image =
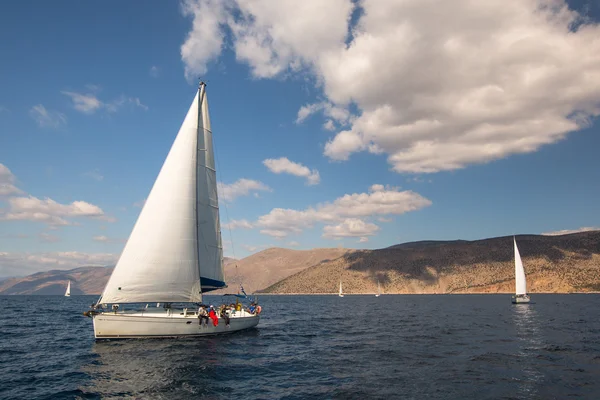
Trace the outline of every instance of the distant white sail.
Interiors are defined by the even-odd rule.
[[[514,242],[515,271],[516,295],[522,295],[526,294],[526,279],[524,270],[522,262],[515,238],[513,238]]]
[[[66,297],[69,297],[70,296],[71,288],[70,279],[68,282],[67,288],[65,294]]]
[[[212,140],[210,134],[210,124],[205,90],[203,85],[197,93],[141,212],[117,264],[106,286],[100,301],[104,303],[151,302],[199,302],[202,298],[200,269],[205,270],[212,286],[224,285],[221,259],[222,255],[212,148]]]
[[[342,286],[342,282],[340,279],[339,290],[339,294],[337,294],[341,297],[345,296],[343,294]]]

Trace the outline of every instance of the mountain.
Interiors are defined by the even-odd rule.
[[[514,291],[514,260],[512,236],[473,241],[436,241],[414,242],[377,250],[362,250],[349,253],[337,259],[308,268],[265,289],[264,293],[335,293],[342,278],[345,293],[375,293],[379,279],[384,293],[495,293]],[[600,291],[600,230],[557,236],[531,235],[517,235],[516,239],[526,272],[529,292],[551,292]]]
[[[336,293],[341,278],[344,283],[344,291],[348,293],[375,293],[378,279],[385,293],[494,293],[514,291],[514,258],[512,236],[473,241],[458,240],[448,241],[426,241],[405,243],[378,250],[353,250],[333,248],[306,250],[294,250],[279,248],[270,248],[240,260],[225,258],[225,277],[230,287],[210,294],[236,293],[241,282],[247,293],[259,291],[267,293]],[[527,276],[528,289],[532,292],[549,292],[600,291],[600,230],[558,236],[520,235],[516,237]],[[71,295],[101,293],[112,271],[112,267],[81,267],[66,271],[55,270],[0,281],[0,294],[64,294],[68,279],[72,282]]]
[[[225,265],[225,278],[228,284],[228,288],[212,292],[210,294],[237,293],[240,282],[248,294],[269,286],[287,277],[312,266],[339,258],[352,250],[336,248],[321,248],[309,250],[294,250],[282,248],[270,248]]]
[[[68,280],[71,280],[71,295],[92,294],[100,294],[104,287],[114,267],[87,267],[81,267],[69,270],[53,270],[37,273],[21,278],[13,278],[0,282],[0,294],[7,295],[63,295],[66,289]]]

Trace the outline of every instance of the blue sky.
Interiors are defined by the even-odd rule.
[[[553,3],[555,7],[538,9],[535,1],[491,1],[474,8],[459,0],[448,12],[416,1],[410,6],[365,1],[359,4],[348,0],[292,2],[199,2],[108,2],[101,4],[70,1],[56,3],[22,1],[0,4],[0,88],[0,277],[80,265],[113,263],[119,254],[193,98],[199,76],[208,81],[211,118],[216,145],[218,177],[228,194],[221,193],[221,217],[238,228],[222,230],[227,255],[240,258],[270,246],[306,249],[317,247],[381,248],[402,242],[433,239],[474,239],[522,233],[541,233],[599,227],[600,138],[597,117],[600,113],[600,36],[600,7],[592,2]]]

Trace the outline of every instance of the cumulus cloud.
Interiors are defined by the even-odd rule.
[[[357,241],[360,243],[368,242],[369,238],[368,240],[368,237],[359,237],[361,238]]]
[[[82,266],[101,266],[114,265],[118,258],[118,254],[98,253],[85,253],[73,251],[69,252],[26,253],[0,252],[0,276],[6,277],[11,276],[22,276],[34,273],[53,269],[66,270]]]
[[[255,180],[242,178],[231,184],[227,184],[219,182],[218,185],[218,193],[220,199],[231,202],[238,197],[246,196],[252,193],[255,194],[260,191],[265,191],[269,192],[273,190],[263,183]]]
[[[355,218],[349,218],[337,225],[328,225],[323,228],[323,238],[332,238],[336,239],[346,237],[364,237],[373,235],[380,229],[377,225],[363,221],[363,220]]]
[[[146,111],[148,107],[142,103],[138,97],[128,97],[123,95],[111,101],[105,102],[99,99],[95,93],[80,93],[69,91],[62,91],[61,93],[71,98],[74,109],[88,115],[92,114],[101,109],[104,109],[109,112],[115,112],[127,105],[140,108]]]
[[[182,11],[185,16],[192,17],[193,21],[192,29],[181,48],[181,56],[185,66],[185,75],[190,80],[196,79],[207,72],[207,64],[214,59],[220,54],[223,43],[223,36],[221,32],[221,25],[226,17],[226,13],[224,8],[225,2],[218,0],[185,0],[182,5]]]
[[[412,191],[401,191],[397,188],[380,185],[372,185],[378,190],[373,190],[368,193],[357,193],[345,195],[333,201],[320,204],[315,207],[310,207],[304,210],[299,210],[276,208],[267,214],[259,217],[255,225],[262,228],[261,233],[278,238],[282,238],[292,233],[299,233],[308,228],[312,227],[316,222],[331,223],[347,223],[338,229],[347,228],[348,232],[351,225],[357,227],[356,219],[360,220],[368,217],[390,215],[399,215],[426,207],[431,205],[431,201]],[[362,228],[372,230],[374,225],[362,225]],[[329,227],[330,237],[336,232]],[[358,236],[369,236],[366,233]]]
[[[563,235],[575,233],[592,231],[596,231],[600,230],[600,227],[581,227],[581,228],[570,230],[562,230],[550,232],[542,233],[542,235],[553,236]]]
[[[265,0],[220,2],[212,0],[187,1],[188,7],[193,7],[194,27],[184,45],[193,44],[202,49],[181,56],[187,71],[205,71],[207,63],[219,56],[226,31],[231,33],[232,46],[238,60],[248,65],[253,76],[259,78],[283,77],[296,73],[310,73],[321,92],[324,102],[303,106],[298,113],[297,123],[324,109],[323,103],[342,110],[357,110],[347,118],[348,125],[327,142],[323,153],[332,160],[345,161],[354,153],[364,151],[385,155],[393,170],[400,173],[432,173],[500,159],[513,154],[528,153],[565,138],[566,134],[589,126],[591,120],[600,114],[600,52],[600,26],[568,8],[565,0],[490,0],[486,2],[426,0],[366,0],[359,2],[348,0],[323,1],[319,0],[269,2]],[[203,28],[202,17],[209,21]],[[351,19],[354,10],[359,17]],[[325,114],[327,120],[338,120]]]
[[[64,125],[67,123],[67,119],[65,115],[59,112],[55,111],[47,110],[42,104],[38,104],[30,109],[29,114],[37,123],[40,127],[47,128],[58,128],[62,125]]]
[[[22,194],[23,192],[15,186],[16,178],[9,168],[4,165],[0,162],[0,196],[6,196]]]
[[[286,157],[282,157],[277,159],[266,159],[262,162],[270,171],[276,174],[286,173],[300,177],[303,177],[307,179],[307,185],[315,185],[320,183],[320,176],[318,170],[314,169],[312,171],[307,167],[299,163],[293,162]]]
[[[250,222],[245,219],[240,219],[242,220],[232,220],[228,223],[223,224],[222,227],[224,229],[234,230],[235,229],[251,229],[254,227],[253,226]]]
[[[0,220],[24,220],[42,222],[52,226],[62,226],[75,224],[70,219],[83,217],[92,218],[103,220],[110,222],[115,222],[114,218],[105,214],[101,208],[93,204],[82,201],[75,201],[69,204],[61,204],[49,198],[41,199],[32,196],[26,197],[12,197],[7,200],[9,207],[7,210],[0,212]]]

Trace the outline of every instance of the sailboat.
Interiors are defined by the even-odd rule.
[[[526,279],[524,270],[522,262],[518,248],[516,242],[516,240],[513,236],[514,247],[515,269],[515,280],[516,292],[514,296],[512,296],[512,304],[529,303],[531,298],[527,295],[526,286]]]
[[[343,291],[342,288],[342,282],[340,279],[339,292],[338,296],[340,297],[344,297]]]
[[[379,297],[381,294],[381,290],[379,280],[378,282],[378,286],[377,295],[376,293],[375,297]]]
[[[243,309],[226,309],[215,322],[201,323],[200,314],[204,314],[203,293],[227,287],[224,281],[223,256],[213,144],[205,82],[200,82],[197,92],[129,237],[122,253],[97,303],[85,314],[93,318],[95,339],[162,337],[191,337],[233,332],[254,327],[259,323],[260,316]]]
[[[71,284],[69,279],[66,291],[64,296],[69,297],[70,297],[71,293],[70,295],[71,289]]]

